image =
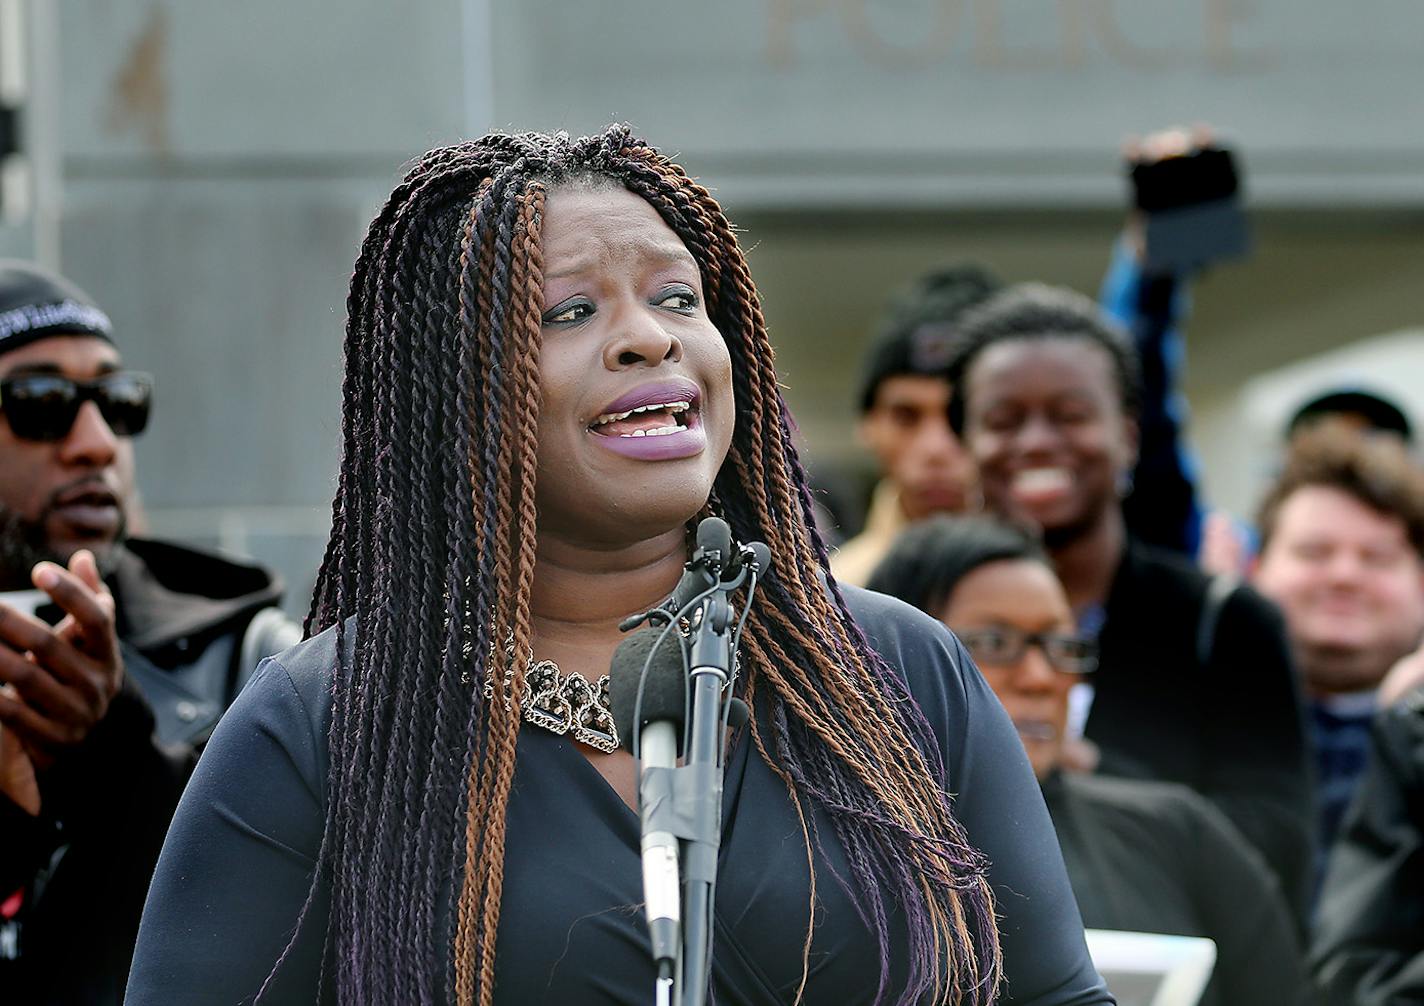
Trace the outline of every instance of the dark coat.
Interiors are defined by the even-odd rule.
[[[1275,869],[1287,898],[1302,921],[1311,870],[1314,827],[1312,788],[1298,684],[1290,660],[1282,618],[1273,606],[1248,587],[1239,587],[1226,599],[1215,621],[1205,665],[1198,659],[1203,610],[1210,578],[1178,555],[1131,542],[1116,573],[1105,608],[1094,700],[1084,733],[1101,748],[1103,774],[1181,783],[1213,802]]]
[[[1372,758],[1331,855],[1318,913],[1312,963],[1331,1003],[1354,1006],[1391,1006],[1424,1003],[1424,690],[1418,690],[1380,715],[1374,727]]]
[[[1094,776],[1059,774],[1045,781],[1043,790],[1086,927],[1204,937],[1217,944],[1217,965],[1201,1002],[1202,1006],[1265,1006],[1272,1003],[1300,1006],[1310,1001],[1308,979],[1292,916],[1274,875],[1259,854],[1212,804],[1187,788],[1178,785]]]
[[[106,716],[82,745],[59,761],[41,779],[42,815],[31,816],[0,795],[0,835],[4,836],[0,868],[0,901],[20,891],[22,908],[14,918],[0,924],[0,996],[5,1002],[98,1005],[120,1003],[149,878],[173,811],[203,743],[253,668],[242,665],[296,640],[300,631],[273,609],[281,594],[280,582],[264,569],[166,543],[132,540],[119,550],[108,583],[115,596],[125,679]],[[42,608],[38,614],[57,622],[59,612]]]

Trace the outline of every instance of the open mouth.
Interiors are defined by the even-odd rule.
[[[674,400],[663,402],[654,402],[625,411],[604,413],[596,418],[588,427],[595,435],[624,438],[656,437],[675,434],[692,426],[696,418],[696,412],[691,401]]]
[[[697,384],[689,379],[678,377],[644,384],[625,393],[615,400],[603,406],[602,411],[588,425],[589,432],[602,437],[625,439],[670,436],[699,426],[701,393]]]
[[[1050,502],[1065,496],[1073,489],[1073,475],[1068,469],[1061,467],[1038,467],[1019,470],[1013,474],[1010,483],[1010,491],[1020,502],[1029,503]]]

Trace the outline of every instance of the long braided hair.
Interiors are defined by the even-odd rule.
[[[898,1002],[990,1003],[1002,973],[992,900],[984,863],[950,812],[935,738],[898,678],[868,646],[835,587],[825,588],[826,551],[812,524],[809,491],[794,448],[758,298],[731,226],[707,190],[621,125],[593,137],[497,133],[423,155],[394,191],[368,231],[351,280],[345,348],[343,454],[330,538],[307,624],[309,635],[335,625],[340,651],[353,654],[335,667],[327,817],[317,877],[332,887],[323,982],[334,981],[340,1002],[492,1003],[507,807],[512,782],[524,670],[519,660],[507,679],[505,653],[529,653],[542,294],[541,218],[549,189],[588,178],[621,185],[648,201],[694,256],[702,273],[707,310],[731,352],[737,415],[732,444],[706,511],[724,517],[740,540],[764,539],[777,557],[776,575],[759,590],[743,639],[742,666],[756,749],[790,790],[811,859],[808,799],[825,810],[850,863],[849,884],[880,947],[880,1000],[888,1001],[893,911],[906,919],[906,987],[893,994]],[[816,901],[813,874],[805,950],[809,953]],[[453,932],[436,917],[453,896]]]

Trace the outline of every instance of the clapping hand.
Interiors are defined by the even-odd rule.
[[[33,580],[66,614],[55,627],[0,603],[0,789],[32,813],[39,811],[35,777],[66,751],[80,744],[104,717],[122,682],[123,666],[116,635],[114,600],[100,578],[94,556],[86,550],[74,554],[67,570],[53,563],[40,563],[33,570]]]

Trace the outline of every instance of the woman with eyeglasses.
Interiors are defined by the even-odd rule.
[[[1096,661],[1096,644],[1077,633],[1066,595],[1038,543],[1017,529],[982,518],[934,518],[903,532],[867,585],[915,605],[953,628],[1014,723],[1048,806],[1086,927],[1207,937],[1217,942],[1217,966],[1201,1004],[1212,1006],[1308,1003],[1310,996],[1288,908],[1275,878],[1259,855],[1212,804],[1183,786],[1069,772],[1063,766],[1071,689],[1091,675]]]

